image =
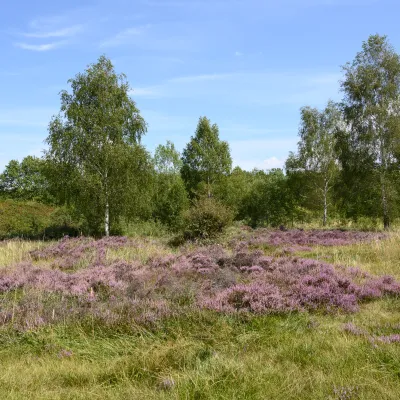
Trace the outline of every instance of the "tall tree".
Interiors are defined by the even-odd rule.
[[[301,122],[299,132],[300,140],[298,144],[298,154],[289,158],[286,164],[286,168],[290,174],[297,171],[303,174],[307,177],[307,183],[312,190],[308,192],[317,198],[317,208],[322,208],[323,212],[322,222],[325,227],[327,222],[330,192],[334,183],[334,179],[337,174],[338,166],[335,148],[336,130],[340,129],[342,122],[341,112],[333,102],[329,101],[325,109],[321,111],[315,108],[305,107],[301,108]]]
[[[388,41],[386,36],[372,35],[362,44],[362,49],[351,63],[347,63],[343,68],[345,75],[341,86],[344,93],[344,110],[347,121],[350,127],[347,137],[347,149],[350,149],[349,157],[354,157],[358,160],[357,164],[369,169],[369,173],[377,177],[377,183],[380,189],[382,217],[385,229],[389,228],[392,211],[391,206],[397,194],[393,187],[394,171],[398,171],[400,130],[400,58]]]
[[[230,173],[232,166],[232,161],[229,146],[226,141],[221,141],[219,137],[219,130],[216,124],[211,124],[210,120],[205,117],[200,117],[195,134],[187,145],[183,152],[182,160],[183,164],[181,171],[182,176],[189,192],[192,195],[201,188],[201,184],[205,185],[208,198],[212,196],[212,186]]]
[[[116,220],[126,211],[132,196],[131,188],[140,186],[140,178],[150,167],[148,155],[140,145],[141,136],[146,133],[146,125],[137,108],[135,102],[129,97],[130,87],[124,75],[116,73],[110,60],[102,55],[96,63],[88,66],[84,73],[79,73],[70,81],[72,92],[61,91],[61,113],[52,119],[49,126],[49,134],[46,141],[49,146],[46,156],[53,167],[58,183],[62,182],[69,200],[86,215],[95,215],[100,209],[103,217],[98,219],[103,223],[105,236],[110,235],[110,220]]]

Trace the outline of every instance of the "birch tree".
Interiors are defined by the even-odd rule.
[[[317,200],[318,208],[322,208],[323,212],[322,221],[323,227],[327,224],[330,194],[338,168],[335,150],[335,132],[340,126],[342,120],[340,111],[336,105],[330,100],[325,109],[321,111],[315,108],[305,107],[301,108],[301,120],[299,132],[300,140],[298,144],[298,151],[297,155],[292,155],[289,162],[287,164],[286,168],[302,172],[307,175],[306,183]]]
[[[182,160],[183,164],[181,173],[188,191],[192,195],[201,188],[201,185],[205,186],[206,193],[208,198],[212,197],[213,186],[224,177],[228,176],[232,168],[232,161],[229,146],[226,141],[221,141],[219,137],[219,130],[216,124],[211,124],[210,120],[205,117],[200,117],[195,134],[187,145],[183,152]]]
[[[68,199],[86,214],[103,210],[98,218],[103,223],[105,236],[110,235],[110,220],[118,218],[124,211],[129,191],[136,174],[147,169],[146,152],[140,146],[140,139],[146,131],[146,125],[137,108],[135,103],[130,97],[130,88],[125,75],[116,73],[110,60],[101,55],[97,63],[89,65],[84,73],[80,73],[68,81],[71,86],[71,93],[65,90],[61,92],[61,109],[59,115],[53,118],[49,125],[49,134],[46,140],[49,147],[45,157],[54,166],[53,170],[64,188],[69,190]]]
[[[344,93],[344,109],[346,118],[350,128],[350,132],[348,136],[349,146],[359,158],[359,162],[371,166],[370,173],[377,175],[381,198],[381,210],[384,227],[388,229],[390,225],[391,208],[396,192],[393,185],[393,178],[398,172],[400,128],[400,58],[388,41],[385,36],[373,35],[362,45],[362,49],[351,63],[347,63],[343,68],[345,75],[341,86]]]

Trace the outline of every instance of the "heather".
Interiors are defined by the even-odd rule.
[[[298,246],[301,251],[304,248],[308,250],[312,245],[331,246],[341,246],[364,242],[378,241],[387,237],[387,234],[379,232],[364,232],[360,231],[339,229],[335,230],[328,230],[314,229],[310,230],[298,229],[287,229],[282,226],[280,230],[262,229],[258,229],[248,235],[246,239],[246,244],[253,246],[263,246],[261,245],[293,247]]]
[[[221,245],[200,246],[194,249],[187,248],[174,253],[155,254],[147,259],[118,259],[118,251],[146,246],[146,242],[122,237],[111,237],[100,239],[65,237],[60,241],[29,253],[30,260],[3,267],[0,272],[0,289],[3,305],[0,320],[7,325],[10,321],[22,329],[38,324],[53,323],[64,319],[97,318],[107,324],[128,323],[131,318],[151,322],[167,316],[180,314],[187,311],[182,304],[191,309],[201,308],[227,314],[241,312],[256,314],[267,314],[310,311],[333,312],[356,312],[360,303],[388,296],[397,297],[400,293],[400,284],[392,276],[374,276],[353,268],[348,268],[297,256],[278,256],[264,255],[261,250],[225,249]],[[17,302],[11,293],[20,292]],[[56,303],[50,307],[47,303]]]
[[[216,399],[232,398],[239,399],[279,398],[308,399],[396,399],[398,395],[398,361],[400,357],[399,300],[400,286],[395,267],[399,254],[399,235],[345,231],[309,231],[255,230],[240,228],[227,233],[213,244],[187,243],[179,247],[169,247],[168,241],[143,237],[73,238],[68,237],[49,243],[16,241],[2,242],[0,246],[0,352],[2,372],[0,390],[11,398],[56,399],[83,399],[88,391],[95,398],[123,399],[127,398],[172,399],[183,398]],[[263,240],[280,237],[280,243]],[[329,244],[333,237],[343,244]]]

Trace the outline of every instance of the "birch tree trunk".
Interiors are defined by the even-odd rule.
[[[388,203],[386,190],[385,181],[384,175],[381,175],[381,186],[382,206],[383,216],[384,230],[388,230],[390,226],[390,220],[389,216]]]
[[[110,229],[109,206],[109,198],[107,180],[108,176],[107,175],[107,171],[105,174],[105,236],[108,237],[110,233]]]
[[[327,203],[328,187],[328,181],[325,177],[324,181],[323,198],[324,205],[323,216],[323,226],[326,226],[327,222],[327,216],[328,212],[327,207],[328,207]]]

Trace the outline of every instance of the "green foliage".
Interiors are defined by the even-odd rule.
[[[336,142],[336,133],[343,125],[341,113],[337,106],[330,100],[325,109],[321,111],[315,108],[305,107],[301,108],[301,123],[299,132],[300,140],[298,144],[298,155],[291,154],[286,163],[286,169],[292,178],[302,180],[303,204],[304,200],[316,210],[320,211],[322,215],[322,224],[326,226],[328,215],[328,210],[331,204],[331,190],[335,183],[339,168],[335,150]]]
[[[287,186],[287,179],[281,169],[274,169],[266,173],[267,172],[255,170],[252,173],[252,180],[251,187],[246,196],[243,198],[241,207],[239,211],[239,219],[247,220],[253,227],[265,225],[276,226],[290,222],[291,204],[291,198]]]
[[[352,63],[348,63],[343,67],[345,77],[341,84],[345,96],[343,106],[348,128],[340,135],[340,157],[343,167],[342,180],[347,183],[347,187],[351,187],[350,181],[357,176],[359,180],[367,177],[363,184],[364,188],[361,193],[364,198],[375,197],[376,188],[379,187],[381,214],[385,228],[389,228],[390,220],[394,217],[399,195],[397,178],[399,165],[400,117],[400,57],[389,43],[386,36],[372,35],[363,43],[362,51],[358,53]]]
[[[123,74],[117,75],[110,60],[102,55],[96,64],[90,65],[84,73],[78,73],[74,79],[69,80],[73,93],[61,92],[61,114],[53,119],[49,126],[49,135],[46,141],[49,146],[46,156],[49,164],[48,175],[60,202],[71,204],[86,218],[93,232],[99,232],[101,224],[107,236],[110,231],[110,226],[117,224],[121,216],[133,217],[144,212],[150,212],[149,205],[152,167],[149,154],[139,144],[141,136],[146,132],[146,125],[137,108],[135,103],[129,96],[130,88]]]
[[[77,235],[80,231],[80,224],[64,209],[33,202],[22,202],[9,199],[10,200],[0,201],[0,239],[4,239],[16,237],[33,239],[42,238],[48,239],[61,237],[65,235]]]
[[[253,172],[243,170],[239,167],[235,167],[230,174],[219,181],[217,185],[214,186],[214,196],[233,211],[236,219],[244,219],[245,217],[242,212],[245,199],[247,199],[251,192],[254,178]]]
[[[12,160],[6,165],[4,172],[0,176],[0,198],[7,198],[24,201],[34,201],[46,203],[51,203],[55,201],[49,192],[49,185],[45,175],[45,160],[31,156],[27,156],[20,163],[16,160]]]
[[[176,150],[175,145],[170,141],[168,139],[166,145],[158,145],[155,151],[154,160],[155,167],[157,172],[167,174],[173,174],[177,175],[179,174],[183,164],[182,162],[180,153]]]
[[[170,228],[175,229],[181,225],[182,212],[188,208],[189,203],[187,194],[184,183],[180,175],[180,171],[182,164],[179,153],[175,148],[172,142],[168,141],[165,146],[159,145],[156,150],[154,158],[155,170],[155,185],[153,197],[153,217]]]
[[[126,221],[122,220],[120,226],[123,235],[130,237],[147,237],[145,238],[153,237],[160,238],[169,237],[170,233],[164,224],[156,220],[151,219],[147,220],[143,220],[137,219],[138,220]]]
[[[213,190],[213,185],[217,184],[219,180],[226,176],[231,172],[232,162],[228,143],[219,139],[219,130],[216,124],[211,125],[210,120],[205,117],[200,117],[195,134],[187,145],[183,152],[182,160],[183,164],[181,171],[182,176],[189,194],[193,197],[197,191],[207,193],[208,197],[211,197]]]
[[[220,234],[232,223],[233,217],[232,211],[214,198],[202,197],[201,198],[194,200],[192,207],[184,213],[183,227],[184,237],[191,240],[196,239],[210,239],[214,238]]]
[[[188,208],[189,202],[184,184],[180,176],[160,173],[156,177],[156,189],[154,193],[153,206],[154,206],[153,217],[173,229],[176,229],[181,223],[182,212]]]

